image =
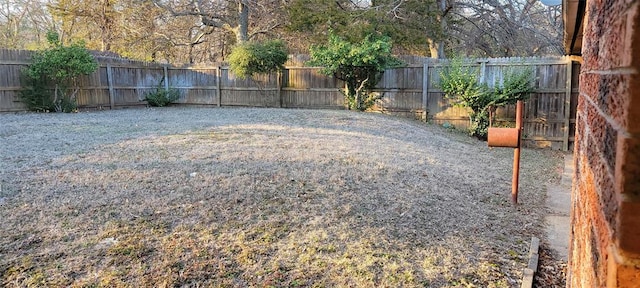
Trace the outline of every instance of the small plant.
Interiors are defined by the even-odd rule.
[[[249,78],[256,74],[263,74],[275,72],[284,69],[284,64],[287,60],[287,50],[283,42],[278,40],[273,40],[260,43],[244,43],[234,47],[229,57],[230,68],[233,73],[239,77],[244,78]]]
[[[77,80],[78,76],[92,74],[99,66],[93,57],[87,50],[82,42],[72,44],[64,47],[59,40],[58,34],[50,31],[46,35],[51,48],[36,52],[32,58],[32,63],[23,72],[22,79],[24,88],[20,95],[21,99],[27,106],[28,110],[46,112],[50,111],[63,112],[73,112],[77,110],[76,95],[79,89]]]
[[[164,76],[156,88],[155,91],[146,93],[144,101],[147,101],[150,106],[159,107],[163,107],[168,105],[174,102],[179,99],[180,95],[179,91],[174,88],[165,89],[163,86]]]

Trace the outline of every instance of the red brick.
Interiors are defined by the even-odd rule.
[[[583,31],[582,51],[583,61],[581,69],[588,72],[588,71],[597,70],[597,50],[599,47],[600,39],[597,34],[598,32],[597,18],[598,6],[594,1],[588,1],[587,6]]]
[[[581,95],[586,97],[596,104],[599,109],[613,121],[617,127],[627,127],[631,121],[629,117],[628,108],[631,107],[629,99],[627,96],[631,90],[631,85],[636,84],[633,80],[634,75],[624,74],[609,74],[581,73],[580,86]]]
[[[623,255],[622,257],[609,257],[608,263],[607,286],[605,287],[633,287],[637,288],[640,287],[640,267],[626,263]],[[610,255],[619,254],[617,247],[610,247]]]
[[[633,26],[628,22],[629,12],[633,13],[635,4],[631,6],[632,0],[605,0],[603,1],[587,1],[586,18],[583,34],[584,35],[582,44],[583,64],[582,68],[586,71],[599,70],[608,70],[615,67],[628,67],[630,62],[638,58],[633,59],[625,56],[626,46],[627,33],[634,33]]]
[[[578,165],[576,164],[574,172],[575,185],[572,186],[572,206],[570,212],[570,219],[571,223],[570,227],[570,238],[568,258],[568,264],[567,283],[569,283],[569,287],[579,287],[577,281],[580,277],[571,277],[574,275],[580,275],[579,268],[583,262],[581,255],[584,251],[583,246],[581,241],[584,234],[582,231],[586,225],[582,222],[584,215],[581,202],[581,197],[579,197],[579,184],[581,180],[579,170],[580,170]],[[578,146],[573,154],[576,160],[580,157]]]
[[[598,70],[609,70],[620,67],[628,67],[630,64],[630,59],[627,57],[622,57],[625,49],[623,44],[626,42],[626,33],[627,24],[626,26],[627,17],[615,18],[614,22],[609,25],[605,26],[606,31],[599,42],[597,60]],[[629,63],[623,63],[627,61]]]
[[[640,72],[640,3],[636,2],[629,10],[627,14],[627,28],[628,44],[624,45],[629,47],[624,50],[628,51],[627,54],[632,60],[631,66],[635,69],[636,73],[632,76],[632,79],[637,79]],[[626,111],[625,116],[628,122],[626,128],[628,132],[637,134],[640,133],[640,105],[640,81],[629,81],[629,87],[626,92],[628,96],[627,100],[624,106]]]
[[[607,18],[611,21],[616,21],[614,20],[621,17],[627,13],[632,3],[636,2],[636,0],[605,0],[602,4],[604,9],[602,15]]]
[[[618,138],[617,155],[615,172],[616,178],[616,189],[618,193],[624,195],[625,201],[629,201],[640,202],[640,136],[631,138],[621,134]]]
[[[572,218],[573,236],[572,245],[572,275],[581,275],[580,285],[574,287],[590,287],[590,283],[599,286],[603,286],[607,273],[606,260],[608,256],[607,247],[611,245],[612,229],[605,217],[604,211],[601,200],[596,190],[598,186],[594,171],[589,164],[589,160],[586,153],[581,153],[577,154],[579,164],[576,168],[576,171],[580,171],[580,177],[576,177],[574,192],[575,203]],[[585,275],[592,275],[586,278]]]
[[[586,124],[591,134],[596,139],[591,139],[591,142],[589,143],[590,155],[600,155],[607,161],[606,166],[610,174],[613,175],[615,168],[616,155],[617,151],[616,146],[618,132],[615,129],[600,112],[600,111],[588,102],[582,106],[586,113]]]
[[[617,269],[618,263],[615,258],[616,257],[609,257],[608,260],[608,265],[607,282],[606,287],[617,287]],[[614,250],[616,250],[615,247],[609,247],[609,249]],[[610,252],[613,252],[609,254],[611,254],[616,253],[612,251]]]
[[[576,181],[575,193],[577,191],[576,203],[571,220],[571,224],[574,236],[572,239],[572,248],[569,261],[569,271],[570,279],[568,279],[571,287],[594,287],[597,280],[596,274],[597,268],[593,266],[594,260],[599,256],[592,253],[592,227],[591,215],[589,205],[588,192],[585,196],[584,192],[588,190],[590,178],[588,173],[582,173],[583,177]],[[581,158],[586,158],[582,154]]]
[[[618,232],[619,236],[618,241],[619,248],[627,255],[631,254],[635,259],[640,259],[640,228],[640,212],[640,202],[629,202],[623,201],[620,206],[620,212],[618,226]]]
[[[640,267],[631,265],[618,265],[616,270],[617,282],[615,287],[622,288],[640,288]]]
[[[589,155],[589,143],[582,143],[576,152],[577,164],[575,171],[576,180],[573,190],[572,228],[571,269],[569,283],[573,283],[573,287],[604,287],[608,275],[607,260],[610,256],[608,248],[612,245],[612,239],[616,233],[610,223],[611,216],[607,216],[607,211],[615,211],[609,215],[617,216],[617,201],[614,197],[604,201],[597,190],[601,184],[598,170],[604,171],[603,163],[598,164],[601,168],[593,169]],[[605,194],[613,195],[611,187]],[[574,275],[580,275],[577,280]],[[613,208],[605,205],[612,205]]]
[[[622,75],[610,75],[607,88],[611,90],[611,95],[602,103],[604,110],[615,122],[618,126],[626,129],[633,120],[629,118],[628,108],[630,104],[628,95],[635,75],[624,74]]]
[[[584,170],[581,166],[585,163],[586,155],[576,154],[578,164],[575,168],[575,180],[572,191],[573,205],[571,212],[571,228],[572,232],[571,245],[571,250],[569,250],[569,271],[568,279],[569,287],[591,287],[587,281],[593,280],[594,277],[593,272],[586,263],[591,263],[587,242],[588,232],[591,227],[586,220],[588,216],[585,212],[586,200],[582,195],[584,192],[585,173],[579,172]]]
[[[589,137],[587,149],[588,164],[594,179],[592,184],[598,198],[598,202],[602,209],[608,223],[613,227],[615,227],[615,222],[617,210],[617,199],[615,196],[614,180],[612,176],[609,172],[607,163],[600,154],[601,154],[597,149],[597,144],[593,143],[594,139],[593,137]]]
[[[591,134],[597,137],[602,137],[604,134],[602,125],[606,124],[606,119],[598,112],[597,108],[588,101],[584,99],[584,103],[582,107],[582,111],[586,112],[584,116],[585,128],[589,130]]]
[[[596,96],[599,89],[598,88],[600,75],[598,74],[583,71],[580,75],[579,84],[580,85],[579,89],[581,94],[580,96],[585,96],[591,99],[595,99]],[[583,69],[584,66],[580,68]],[[579,101],[581,100],[579,97]]]
[[[625,100],[623,104],[625,108],[625,113],[620,117],[625,117],[624,123],[626,123],[625,127],[627,132],[638,135],[640,132],[640,85],[639,81],[630,81],[629,91]],[[631,77],[640,77],[640,75],[636,74]],[[636,69],[640,69],[640,67]]]
[[[627,39],[624,43],[624,52],[623,57],[630,58],[631,62],[631,66],[636,67],[640,67],[640,4],[636,2],[628,9],[626,16],[626,27]]]

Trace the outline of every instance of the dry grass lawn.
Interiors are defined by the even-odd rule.
[[[546,183],[558,180],[562,155],[548,151],[527,149],[523,151],[520,206],[510,205],[512,149],[488,149],[485,143],[436,126],[378,114],[339,111],[185,108],[139,109],[69,114],[0,114],[0,265],[1,285],[7,287],[387,287],[518,287],[532,235],[540,238]]]

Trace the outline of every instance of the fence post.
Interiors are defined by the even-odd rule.
[[[569,151],[569,140],[570,118],[571,105],[572,83],[572,70],[573,62],[571,57],[566,57],[567,61],[566,72],[566,80],[564,108],[564,126],[563,133],[564,131],[563,138],[563,151]]]
[[[110,63],[107,63],[106,70],[107,68],[107,80],[108,84],[109,98],[110,108],[111,110],[115,109],[115,94],[113,82],[113,77],[112,68]]]
[[[482,59],[480,62],[480,83],[485,83],[486,77],[486,63],[489,61],[485,59]]]
[[[278,70],[277,75],[277,96],[279,100],[279,108],[281,108],[283,107],[282,90],[282,82],[283,74],[282,70]]]
[[[423,83],[422,88],[422,101],[423,117],[425,122],[428,122],[428,96],[429,90],[428,92],[429,82],[429,65],[430,61],[425,59],[425,60],[423,64],[423,72],[422,79]]]
[[[168,73],[168,69],[166,65],[163,65],[164,79],[164,85],[165,91],[169,91],[169,84]]]
[[[221,89],[222,81],[221,83],[222,73],[222,69],[219,65],[216,70],[217,70],[216,76],[217,78],[217,88],[216,86],[217,92],[217,106],[220,107],[221,107],[222,96],[221,93]]]

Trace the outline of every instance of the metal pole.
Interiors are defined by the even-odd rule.
[[[521,136],[522,123],[523,101],[519,100],[516,105],[516,128],[518,132],[518,144],[514,151],[513,173],[512,186],[512,201],[514,205],[518,203],[517,197],[518,199],[518,189],[520,158]]]

